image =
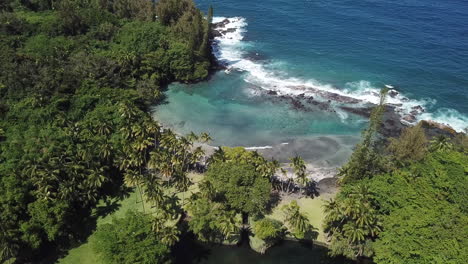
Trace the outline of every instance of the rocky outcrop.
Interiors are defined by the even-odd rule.
[[[366,118],[370,117],[372,109],[375,105],[366,101],[350,96],[336,88],[332,88],[327,90],[315,88],[316,87],[303,85],[301,86],[291,86],[279,87],[273,86],[269,90],[265,90],[261,87],[255,87],[257,94],[265,94],[271,98],[289,103],[294,110],[307,112],[318,111],[334,112],[340,110],[359,116]],[[410,110],[402,108],[403,104],[409,100],[398,91],[389,86],[386,87],[391,88],[388,92],[388,97],[398,100],[391,100],[398,102],[388,103],[382,120],[381,133],[387,137],[395,137],[399,135],[403,129],[409,126],[414,125],[420,120],[420,115],[425,112],[424,106],[419,105],[413,106]],[[439,135],[443,135],[448,136],[457,134],[455,130],[448,126],[430,121],[425,121],[424,126],[427,132],[428,136]],[[235,32],[237,29],[229,26],[231,20],[227,18],[219,22],[213,24],[213,31],[212,33],[215,38],[224,36],[229,33]],[[244,56],[250,60],[255,61],[265,59],[257,52],[250,52]],[[218,62],[216,69],[226,69],[230,67],[222,62]],[[214,49],[216,49],[217,41],[216,38],[213,42]],[[288,91],[289,89],[290,93],[286,94],[282,91]],[[372,92],[373,95],[378,96],[378,93]]]
[[[236,29],[234,28],[226,28],[226,25],[230,23],[229,19],[225,19],[219,22],[215,23],[212,24],[212,36],[215,37],[220,37],[226,34],[227,33],[231,33],[236,31]]]
[[[366,118],[369,118],[371,114],[372,108],[370,107],[357,107],[359,108],[345,106],[341,106],[340,109],[344,110],[344,111],[352,113]]]
[[[427,136],[430,137],[441,135],[448,137],[453,137],[455,136],[459,133],[456,131],[451,127],[447,125],[428,120],[422,120],[421,123],[422,126],[425,130]]]

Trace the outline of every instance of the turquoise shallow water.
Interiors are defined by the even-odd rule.
[[[155,107],[155,118],[180,133],[197,132],[209,132],[214,138],[214,145],[275,146],[273,153],[286,152],[288,157],[296,153],[305,156],[308,160],[337,167],[345,161],[366,122],[362,117],[338,111],[298,111],[290,103],[264,95],[260,90],[273,90],[285,94],[300,94],[294,88],[302,87],[337,92],[368,102],[375,102],[375,93],[386,84],[394,86],[401,96],[390,103],[401,104],[401,115],[408,114],[412,107],[421,105],[425,112],[417,114],[417,119],[429,119],[448,124],[460,131],[468,126],[468,0],[441,1],[437,0],[268,0],[261,1],[241,0],[196,0],[199,7],[206,11],[211,3],[214,7],[216,16],[231,18],[238,17],[231,23],[236,32],[219,41],[217,56],[232,68],[229,74],[222,71],[214,75],[210,81],[192,85],[173,84],[168,88],[166,104]],[[265,256],[261,256],[244,247],[237,248],[225,247],[213,248],[201,263],[332,263],[320,253],[293,243],[270,249]]]
[[[326,134],[343,135],[352,135],[359,133],[366,121],[354,115],[343,122],[336,114],[322,111],[313,112],[297,111],[289,103],[270,97],[266,98],[255,95],[249,84],[245,83],[238,77],[221,72],[215,75],[211,81],[194,85],[172,85],[167,93],[167,103],[156,108],[156,118],[165,125],[173,128],[180,133],[186,134],[192,131],[197,133],[208,132],[215,138],[213,144],[218,145],[239,146],[260,146],[273,145],[287,142],[294,138],[311,135],[317,136]]]
[[[169,87],[167,104],[156,107],[155,118],[183,133],[208,131],[215,138],[215,144],[252,146],[262,146],[287,142],[292,138],[325,135],[357,135],[366,123],[362,118],[340,111],[333,113],[326,111],[297,111],[289,104],[258,93],[259,89],[277,90],[282,93],[294,93],[294,88],[305,86],[327,91],[337,91],[368,102],[376,102],[376,92],[386,84],[394,85],[403,97],[394,99],[391,103],[402,104],[400,108],[402,116],[409,113],[412,107],[419,105],[424,106],[424,112],[417,115],[417,119],[429,119],[449,124],[461,132],[468,124],[468,2],[463,0],[449,1],[423,0],[383,1],[317,0],[268,0],[257,2],[242,0],[200,0],[196,3],[204,10],[213,3],[216,16],[239,17],[232,25],[237,31],[221,40],[217,56],[233,68],[229,75],[220,71],[208,82],[192,85],[173,85]]]

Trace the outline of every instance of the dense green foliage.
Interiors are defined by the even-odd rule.
[[[436,137],[429,142],[421,124],[403,131],[399,138],[390,139],[387,147],[376,148],[376,143],[368,145],[368,134],[364,133],[364,140],[343,170],[344,178],[342,189],[335,199],[326,204],[325,231],[329,234],[331,255],[342,255],[354,259],[371,258],[377,263],[468,263],[468,255],[466,251],[468,244],[467,234],[468,218],[468,195],[466,191],[468,184],[468,160],[466,144],[467,134],[460,134],[452,139],[441,136]],[[363,153],[371,153],[378,162],[377,166],[369,166]],[[378,123],[378,119],[374,119],[370,129]],[[383,146],[384,142],[374,141]]]
[[[372,256],[373,252],[371,246],[372,241],[377,237],[381,230],[380,216],[377,211],[378,207],[374,194],[370,192],[368,186],[361,184],[342,189],[335,201],[329,201],[325,206],[326,217],[324,230],[331,236],[331,243],[330,252],[332,256],[343,255],[352,259],[363,256]]]
[[[111,264],[116,263],[128,264],[141,263],[162,263],[168,260],[169,247],[161,242],[157,234],[152,231],[152,221],[151,216],[138,212],[128,211],[125,217],[113,219],[112,223],[100,225],[93,237],[95,249],[99,254],[102,259],[103,263],[107,263]]]
[[[191,82],[207,78],[211,58],[205,53],[209,46],[203,37],[209,30],[208,23],[190,1],[172,11],[180,13],[180,18],[167,25],[156,19],[157,7],[154,2],[143,0],[77,0],[48,1],[37,0],[33,1],[2,1],[0,7],[0,169],[0,235],[1,261],[16,257],[18,262],[38,261],[54,249],[66,248],[75,242],[86,239],[86,223],[93,220],[91,212],[99,200],[112,198],[125,193],[124,181],[129,186],[136,186],[151,205],[160,208],[156,222],[173,221],[180,216],[174,196],[163,191],[170,186],[184,191],[190,183],[185,174],[201,157],[201,150],[192,148],[197,136],[177,137],[171,131],[162,129],[148,114],[148,104],[162,100],[163,86],[172,81]],[[178,231],[165,228],[164,232],[176,235]],[[199,18],[198,23],[193,23],[189,18]],[[145,170],[147,163],[151,169]]]
[[[285,228],[284,228],[282,223],[276,220],[268,218],[264,218],[260,220],[253,223],[253,231],[255,235],[255,236],[264,241],[268,244],[266,245],[271,245],[280,240],[284,238],[285,232]]]
[[[235,148],[224,147],[219,149],[209,158],[209,165],[203,181],[199,183],[200,192],[194,194],[188,209],[190,217],[189,228],[200,240],[218,243],[231,243],[238,239],[241,225],[248,223],[248,218],[254,216],[262,216],[270,200],[271,185],[270,180],[277,168],[277,162],[269,162],[256,152],[248,151],[241,147]]]
[[[244,164],[218,162],[211,165],[206,173],[207,179],[213,187],[213,189],[218,197],[226,202],[229,207],[238,212],[249,214],[258,214],[264,212],[267,204],[270,198],[271,185],[268,180],[255,171],[255,166]]]
[[[362,132],[362,140],[357,146],[349,160],[340,170],[339,175],[343,178],[340,180],[344,183],[356,181],[362,179],[369,178],[378,173],[382,172],[383,168],[382,159],[378,152],[379,148],[378,133],[381,122],[382,116],[385,110],[385,101],[387,93],[387,89],[381,90],[381,92],[379,105],[372,110],[369,127]]]
[[[427,152],[427,139],[424,131],[421,125],[420,124],[416,125],[416,126],[404,129],[399,139],[391,138],[388,148],[391,153],[393,158],[398,162],[413,161],[418,161],[424,158]]]
[[[232,239],[236,239],[236,235],[238,235],[240,223],[239,224],[239,219],[234,211],[230,210],[224,205],[218,202],[213,202],[206,198],[195,199],[197,200],[190,204],[189,209],[191,216],[189,223],[189,227],[192,232],[197,235],[198,239],[202,241],[220,243],[224,241],[229,241]]]
[[[466,263],[468,259],[468,254],[466,250],[468,246],[467,232],[468,222],[468,195],[466,191],[468,184],[468,156],[459,152],[449,151],[437,151],[426,156],[424,160],[386,174],[380,175],[369,182],[373,192],[377,194],[377,198],[382,216],[383,231],[374,245],[376,263]]]

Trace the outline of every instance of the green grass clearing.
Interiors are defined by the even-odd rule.
[[[58,261],[59,264],[102,264],[102,262],[97,254],[93,251],[92,239],[93,234],[92,233],[87,242],[77,247],[72,249],[68,253],[68,255]],[[119,207],[116,211],[104,217],[99,217],[97,220],[97,226],[111,222],[114,217],[119,218],[123,217],[128,210],[132,210],[143,211],[143,208],[139,191],[136,188],[130,195],[130,196],[120,201],[118,201]],[[203,178],[203,174],[190,173],[189,176],[194,184],[189,189],[187,192],[179,193],[177,195],[181,201],[184,199],[186,203],[192,194],[199,191],[198,186],[198,182]],[[150,205],[145,202],[144,206],[146,212],[151,211]],[[103,203],[98,206],[103,206]]]
[[[97,254],[93,251],[92,238],[93,234],[92,233],[87,242],[75,248],[71,249],[68,253],[68,255],[63,258],[58,260],[58,264],[102,264],[102,262]],[[118,218],[123,217],[128,210],[132,210],[143,211],[141,199],[138,191],[136,190],[130,194],[130,196],[118,202],[119,208],[114,212],[104,217],[99,217],[97,220],[97,226],[111,222],[114,217]],[[145,210],[147,213],[150,208],[149,204],[145,204]],[[102,206],[105,204],[101,204],[98,206]]]
[[[325,243],[326,240],[322,225],[324,217],[324,213],[322,205],[324,204],[324,199],[319,197],[314,198],[303,198],[297,199],[298,205],[300,206],[300,210],[306,214],[309,220],[313,227],[317,228],[319,233],[317,241]],[[289,197],[284,197],[278,205],[278,206],[274,208],[272,213],[266,216],[283,222],[284,220],[284,216],[281,210],[282,206],[290,203],[293,199]]]
[[[301,198],[297,200],[302,212],[306,213],[311,224],[318,229],[319,234],[317,240],[320,242],[325,242],[325,238],[322,226],[324,215],[322,205],[325,203],[323,198],[318,197],[316,198]],[[88,239],[88,241],[75,248],[71,249],[68,253],[68,255],[58,261],[59,264],[102,264],[102,262],[97,254],[94,252],[92,242],[93,233]],[[118,218],[123,217],[128,210],[132,210],[143,211],[141,199],[139,192],[136,190],[130,194],[130,196],[118,202],[119,208],[114,212],[104,217],[99,217],[97,220],[97,226],[107,223],[110,223],[114,217]],[[198,184],[203,178],[203,174],[191,173],[188,175],[194,184],[190,187],[188,191],[176,194],[180,199],[187,203],[191,195],[199,191]],[[284,217],[281,211],[282,206],[292,201],[293,199],[286,196],[278,205],[268,217],[282,221]],[[149,205],[145,203],[145,211],[151,210]],[[100,204],[101,206],[105,204]]]

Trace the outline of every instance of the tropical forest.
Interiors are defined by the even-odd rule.
[[[231,9],[242,14],[243,7],[221,1],[158,0],[0,0],[0,264],[53,264],[254,263],[372,263],[380,264],[418,263],[468,264],[468,131],[427,119],[408,122],[401,120],[394,102],[402,93],[389,84],[379,87],[372,102],[359,102],[360,108],[350,106],[357,100],[350,95],[304,87],[298,92],[283,93],[253,82],[241,85],[251,69],[268,70],[258,52],[249,52],[250,44],[239,47],[236,37],[248,33],[243,18],[230,16]],[[326,129],[349,129],[335,119],[338,108],[348,111],[350,133],[333,133],[325,129],[307,134],[287,133],[287,139],[269,140],[277,123],[309,132],[302,122],[330,115]],[[278,116],[266,121],[254,118],[272,113]],[[253,95],[245,95],[244,87],[250,87]],[[286,82],[273,87],[292,87]],[[287,113],[288,117],[279,118],[280,113]],[[235,56],[242,51],[242,60]],[[245,143],[230,141],[239,138]],[[321,158],[330,151],[330,158]]]

